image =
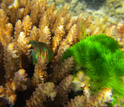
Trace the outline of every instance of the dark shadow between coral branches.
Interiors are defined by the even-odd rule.
[[[26,100],[29,99],[32,94],[32,92],[36,89],[34,88],[30,88],[25,91],[21,92],[17,92],[17,99],[14,106],[12,107],[27,107],[25,106],[26,104]]]

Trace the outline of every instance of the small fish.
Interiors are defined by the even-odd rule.
[[[42,42],[38,42],[31,40],[33,41],[28,42],[33,45],[32,46],[33,48],[31,53],[33,61],[33,65],[35,65],[37,63],[38,59],[43,60],[45,60],[48,64],[50,62],[53,56],[53,54],[50,48],[49,47],[49,46]]]

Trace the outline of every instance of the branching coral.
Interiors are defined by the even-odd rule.
[[[68,101],[71,99],[70,93],[73,86],[74,81],[74,77],[72,72],[75,65],[73,56],[64,60],[63,63],[61,59],[63,54],[68,48],[72,46],[76,43],[79,42],[83,35],[88,36],[90,35],[85,31],[92,25],[91,21],[91,17],[84,20],[81,15],[77,18],[72,18],[70,13],[68,13],[68,7],[66,4],[63,8],[59,14],[56,8],[54,3],[48,6],[46,0],[3,0],[1,4],[0,15],[0,71],[4,73],[0,73],[0,77],[5,76],[4,80],[1,79],[0,93],[0,97],[7,100],[4,100],[11,105],[16,106],[27,106],[31,107],[38,106],[48,106],[46,107],[55,106],[66,106]],[[41,57],[37,57],[37,52],[34,58],[31,56],[33,51],[31,48],[32,46],[34,50],[40,47],[34,46],[29,42],[33,40],[37,43],[43,43],[47,48],[52,50],[53,56],[49,58],[47,51],[41,52],[39,56],[44,55]],[[86,90],[90,88],[85,86],[82,82],[82,86],[84,90],[84,97],[88,100],[90,92]],[[34,65],[32,64],[35,57],[36,59]],[[93,34],[94,28],[93,29],[89,34]],[[102,93],[107,93],[104,89]],[[98,95],[96,99],[102,97]],[[104,29],[99,33],[104,32]],[[87,80],[86,76],[83,78]],[[92,100],[95,98],[93,97],[90,99]],[[84,29],[81,29],[83,25]]]
[[[0,15],[1,16],[0,21],[0,38],[1,48],[0,46],[1,61],[3,60],[4,63],[1,63],[1,67],[5,67],[4,68],[2,72],[6,71],[5,72],[5,77],[6,83],[0,88],[1,92],[0,97],[4,97],[8,100],[10,104],[18,106],[20,104],[18,98],[22,97],[23,99],[23,105],[25,102],[26,98],[22,95],[19,97],[18,93],[29,93],[28,97],[29,96],[30,96],[33,90],[32,90],[30,94],[30,88],[34,88],[33,89],[41,84],[49,84],[49,86],[59,85],[57,84],[68,75],[70,70],[72,70],[73,66],[73,59],[71,58],[64,63],[58,63],[58,62],[62,55],[65,50],[76,42],[79,41],[77,33],[79,29],[77,27],[78,20],[76,19],[72,22],[71,16],[67,11],[67,5],[63,8],[59,15],[56,10],[54,4],[52,4],[48,7],[47,8],[46,1],[47,0],[38,0],[40,1],[34,0],[30,1],[18,0],[14,0],[9,1],[7,0],[3,0],[1,4]],[[47,62],[46,58],[42,57],[41,58],[42,60],[38,57],[37,61],[35,61],[34,70],[33,68],[32,70],[33,66],[31,63],[31,50],[30,48],[34,45],[29,43],[32,39],[33,40],[40,43],[41,42],[45,44],[45,46],[49,45],[48,46],[53,52],[53,58],[51,62],[51,58],[50,56],[50,60]],[[60,73],[59,79],[56,79],[57,75],[56,71],[59,71]],[[48,81],[52,81],[54,83],[47,83]],[[55,84],[53,78],[51,78],[55,76]],[[73,39],[69,40],[69,38],[70,37]],[[48,53],[46,53],[42,55],[46,55]],[[58,68],[57,68],[53,66],[58,66]],[[49,89],[47,85],[45,87]],[[30,105],[27,102],[27,106]],[[63,43],[62,47],[60,44]],[[54,98],[57,95],[55,94]],[[70,84],[72,83],[70,80]],[[66,92],[65,97],[67,93]],[[75,32],[74,34],[72,33]],[[60,50],[62,51],[57,51]],[[55,92],[56,94],[56,89]],[[66,102],[68,101],[67,99]]]
[[[26,105],[29,107],[34,107],[35,106],[40,107],[44,106],[43,101],[47,101],[47,96],[49,98],[50,96],[51,100],[54,100],[54,98],[56,95],[56,93],[55,88],[53,83],[48,82],[46,83],[42,83],[37,86],[39,87],[35,89],[37,90],[33,92],[33,95],[30,99],[26,101]]]
[[[86,106],[91,107],[97,106],[96,107],[108,106],[104,103],[109,102],[113,101],[112,100],[112,97],[111,96],[112,92],[111,89],[107,88],[104,88],[104,89],[98,92],[99,93],[94,96],[90,96],[88,99],[88,102],[86,96],[81,95],[83,96],[78,96],[73,99],[71,99],[71,102],[68,102],[67,107],[83,107],[81,106],[88,107]]]
[[[29,85],[28,81],[29,83],[29,78],[28,80],[27,75],[24,69],[20,69],[19,71],[15,73],[14,78],[12,78],[12,79],[8,81],[7,79],[7,81],[4,88],[3,87],[2,85],[0,88],[1,92],[0,96],[3,97],[4,97],[8,100],[10,104],[14,105],[14,104],[16,100],[16,96],[17,98],[16,92],[17,90],[22,91],[26,90]]]

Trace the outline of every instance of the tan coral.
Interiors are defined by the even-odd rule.
[[[29,44],[30,39],[28,36],[27,38],[24,32],[20,32],[20,33],[17,39],[17,43],[19,48],[21,52],[21,58],[20,65],[22,69],[26,69],[25,63],[30,63],[31,59],[30,53],[31,49],[30,51],[31,45],[32,44]]]
[[[74,18],[73,18],[69,20],[68,25],[67,23],[65,30],[66,28],[67,33],[69,31],[72,26],[72,25],[76,23],[76,19]]]
[[[93,105],[94,106],[104,106],[105,104],[105,102],[112,102],[112,96],[111,98],[112,94],[112,89],[108,88],[105,88],[103,89],[97,93],[98,94],[93,97],[91,98],[93,99],[90,99],[89,103]]]
[[[88,107],[86,106],[91,107],[97,106],[95,107],[107,106],[106,103],[107,102],[111,102],[112,100],[112,96],[111,98],[112,93],[112,89],[108,88],[103,88],[105,89],[100,90],[96,95],[92,96],[89,97],[89,100],[85,100],[87,99],[86,96],[82,96],[84,95],[76,97],[75,98],[70,101],[72,102],[68,102],[67,107],[83,107],[81,106]]]
[[[4,50],[4,67],[6,71],[5,78],[8,80],[13,77],[15,72],[20,68],[20,64],[19,66],[20,62],[20,52],[18,46],[17,47],[15,42],[14,42],[12,43],[11,43],[8,45],[6,50]]]
[[[72,84],[73,79],[73,76],[72,75],[68,75],[67,77],[60,82],[59,86],[57,86],[57,102],[62,105],[64,106],[66,104],[68,100],[68,93],[71,92],[72,85],[73,83]]]
[[[59,26],[58,26],[55,32],[55,36],[53,37],[52,44],[53,42],[52,47],[53,52],[55,52],[64,34],[65,34],[64,27],[65,26],[61,25]]]
[[[39,29],[35,26],[33,26],[33,27],[30,34],[30,40],[38,41],[39,37],[38,34],[39,36]]]
[[[28,55],[29,54],[28,49],[30,49],[31,45],[29,44],[29,40],[26,36],[24,32],[20,32],[18,39],[17,40],[19,48],[20,46],[21,51],[27,54]]]
[[[25,70],[24,69],[20,69],[17,73],[16,71],[13,81],[13,82],[15,85],[15,89],[21,91],[23,91],[27,89],[30,84],[30,82],[29,78],[26,77],[28,76]]]
[[[44,61],[38,60],[37,64],[35,66],[35,73],[33,75],[32,82],[34,86],[36,86],[41,83],[44,83],[47,77],[46,66],[48,64]]]
[[[85,98],[84,96],[77,96],[73,99],[70,100],[72,101],[68,102],[67,107],[80,107],[84,106]],[[93,106],[89,105],[87,106],[91,107]]]
[[[50,100],[54,100],[55,95],[56,97],[56,92],[54,88],[55,88],[53,83],[49,82],[47,83],[42,83],[37,86],[39,87],[35,89],[37,90],[33,92],[33,96],[28,100],[26,101],[26,105],[29,107],[35,107],[33,106],[41,107],[42,106],[43,107],[44,106],[43,101],[46,101],[46,98],[49,97],[52,99]]]
[[[49,28],[47,27],[49,26],[45,26],[42,30],[40,28],[39,31],[39,36],[40,34],[38,41],[40,42],[47,43],[45,44],[50,45],[51,33]]]
[[[30,0],[26,0],[28,1],[23,4],[21,4],[23,3],[18,0],[8,0],[10,1],[6,0],[3,0],[2,4],[1,5],[1,6],[6,13],[10,18],[10,20],[12,24],[16,24],[15,23],[19,18],[22,19],[22,17],[28,14],[29,13],[30,5]]]
[[[46,0],[37,0],[39,1],[35,0],[32,0],[31,5],[31,15],[30,13],[31,19],[33,24],[39,24],[37,23],[38,21],[36,20],[39,20],[43,12],[45,11],[46,7]]]
[[[63,41],[61,42],[59,47],[57,53],[56,57],[55,57],[58,62],[60,60],[63,53],[71,46],[72,46],[72,44],[76,43],[78,39],[77,38],[77,26],[78,25],[74,24],[69,31],[68,34],[65,39],[61,40]]]
[[[22,24],[21,20],[18,20],[16,23],[14,30],[15,30],[14,35],[16,42],[18,38],[20,33],[21,32],[23,28],[23,24]]]
[[[0,19],[1,24],[0,22],[0,36],[1,34],[0,40],[3,46],[7,46],[12,40],[13,38],[12,37],[12,33],[13,27],[11,23],[8,23],[8,18],[5,13],[1,8],[0,11],[1,15],[0,13],[1,17],[0,15],[1,18]]]
[[[5,87],[1,86],[0,87],[0,93],[1,91],[0,96],[3,97],[8,100],[9,104],[14,105],[15,101],[16,101],[16,97],[17,97],[15,93],[15,85],[11,82],[13,81],[8,81],[5,85]]]
[[[41,82],[46,82],[43,84],[48,84],[49,79],[46,78],[47,74],[47,71],[46,66],[48,66],[48,70],[50,70],[50,75],[54,75],[54,71],[58,70],[64,66],[65,66],[65,68],[59,72],[61,72],[59,77],[60,78],[54,81],[57,81],[63,79],[73,67],[73,59],[71,58],[67,60],[63,63],[57,64],[55,65],[59,67],[55,69],[54,69],[53,73],[51,72],[53,69],[45,63],[45,60],[42,64],[38,62],[35,66],[35,70],[30,71],[30,67],[28,61],[31,60],[30,53],[31,49],[30,51],[31,46],[29,43],[30,40],[35,40],[39,42],[43,42],[49,45],[53,44],[53,41],[57,41],[54,46],[56,51],[58,50],[56,50],[59,46],[60,42],[65,38],[64,41],[66,38],[66,34],[70,35],[71,36],[67,36],[69,42],[68,43],[72,45],[74,44],[73,40],[72,38],[70,42],[68,38],[72,36],[71,35],[73,32],[76,38],[76,34],[77,30],[72,29],[70,34],[68,34],[68,33],[70,29],[66,30],[66,26],[71,18],[71,16],[72,15],[68,14],[67,8],[67,4],[62,10],[59,15],[56,9],[55,10],[55,5],[53,4],[47,8],[46,1],[47,0],[34,0],[31,2],[30,0],[26,1],[22,0],[17,1],[11,0],[12,1],[4,0],[1,6],[4,9],[1,9],[1,20],[2,24],[0,25],[0,29],[2,37],[0,41],[2,44],[4,52],[4,65],[6,74],[9,76],[7,80],[8,80],[4,88],[3,93],[4,93],[3,97],[9,99],[9,103],[14,104],[16,100],[16,95],[15,91],[21,91],[28,90],[27,78],[28,74],[27,76],[26,72],[30,72],[35,73],[29,78],[32,78],[31,85],[32,87],[35,86],[37,87]],[[7,69],[8,63],[9,65],[10,63],[13,68],[8,72],[9,66]],[[46,85],[46,88],[52,87],[53,82],[49,84],[51,85]],[[46,91],[41,91],[42,95],[44,95]],[[55,28],[59,28],[59,32],[56,34],[57,29]],[[61,37],[58,42],[57,40],[60,35],[61,35]],[[71,29],[72,25],[72,24],[68,25]],[[35,104],[37,105],[38,103],[36,100]],[[53,65],[55,64],[50,62],[52,66]],[[72,27],[76,29],[77,26]],[[12,55],[16,59],[11,59],[13,58]],[[8,35],[6,37],[6,39],[4,35]],[[53,49],[53,46],[49,47]],[[26,71],[25,73],[24,67],[25,69],[26,67]],[[53,92],[55,98],[55,91],[54,93]],[[11,20],[8,20],[8,16],[9,18]],[[10,21],[12,23],[7,23]],[[58,33],[62,32],[62,36],[61,33]],[[57,78],[57,74],[56,77],[54,78]],[[67,44],[66,42],[65,45]],[[63,53],[58,53],[61,54]]]
[[[67,10],[68,6],[66,4],[62,10],[61,9],[60,15],[57,15],[55,23],[53,26],[52,31],[52,33],[55,33],[57,27],[61,25],[67,26],[66,25],[68,22],[70,17],[70,13],[69,15]],[[64,26],[64,28],[65,28],[65,27]]]
[[[29,15],[25,16],[22,22],[23,26],[23,30],[25,34],[25,35],[29,36],[32,26],[32,24],[31,19]]]
[[[64,62],[63,62],[58,65],[58,64],[54,67],[53,72],[50,76],[49,74],[49,78],[51,82],[52,81],[56,83],[57,82],[64,78],[67,74],[68,76],[70,69],[71,71],[74,65],[73,58],[74,57],[70,57],[70,58],[64,60]]]
[[[0,96],[2,97],[6,97],[5,98],[10,101],[8,102],[12,105],[14,105],[15,101],[16,101],[16,97],[17,97],[15,92],[18,90],[23,91],[27,89],[27,84],[26,86],[27,82],[29,82],[26,76],[27,76],[27,75],[23,69],[21,69],[17,72],[16,72],[13,78],[13,80],[12,78],[9,82],[8,80],[7,83],[6,82],[5,87],[1,86],[0,87]],[[21,76],[22,75],[24,76]]]

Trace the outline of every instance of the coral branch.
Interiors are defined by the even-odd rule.
[[[33,92],[33,96],[28,100],[26,101],[26,105],[29,107],[34,107],[35,106],[40,107],[44,107],[44,106],[43,102],[47,101],[47,98],[51,98],[49,99],[54,100],[55,95],[56,97],[56,92],[54,88],[54,84],[50,82],[46,83],[42,83],[37,86],[39,87],[35,89],[37,90]]]
[[[52,74],[50,76],[51,81],[56,82],[60,81],[62,79],[67,75],[68,75],[70,70],[72,70],[73,66],[74,66],[73,57],[71,57],[69,58],[65,60],[63,60],[65,61],[59,64],[61,65],[56,65],[54,68],[54,70]]]
[[[8,45],[6,51],[4,48],[4,67],[6,72],[5,76],[6,80],[10,80],[9,79],[14,77],[14,73],[18,70],[19,70],[20,66],[20,52],[18,46],[17,47],[15,42],[13,42]]]
[[[73,77],[74,76],[70,75],[68,76],[60,82],[59,86],[57,86],[57,102],[62,105],[65,105],[67,103],[68,99],[68,94],[71,90],[72,86]]]
[[[33,75],[32,81],[34,86],[36,86],[40,83],[43,83],[46,79],[47,78],[46,65],[47,65],[46,62],[44,62],[40,60],[38,60],[37,64],[35,66],[35,71]]]
[[[19,91],[23,91],[27,89],[27,88],[30,84],[29,78],[27,78],[28,75],[26,73],[24,69],[20,69],[19,71],[15,73],[15,77],[14,77],[13,81],[15,85],[15,89]]]

